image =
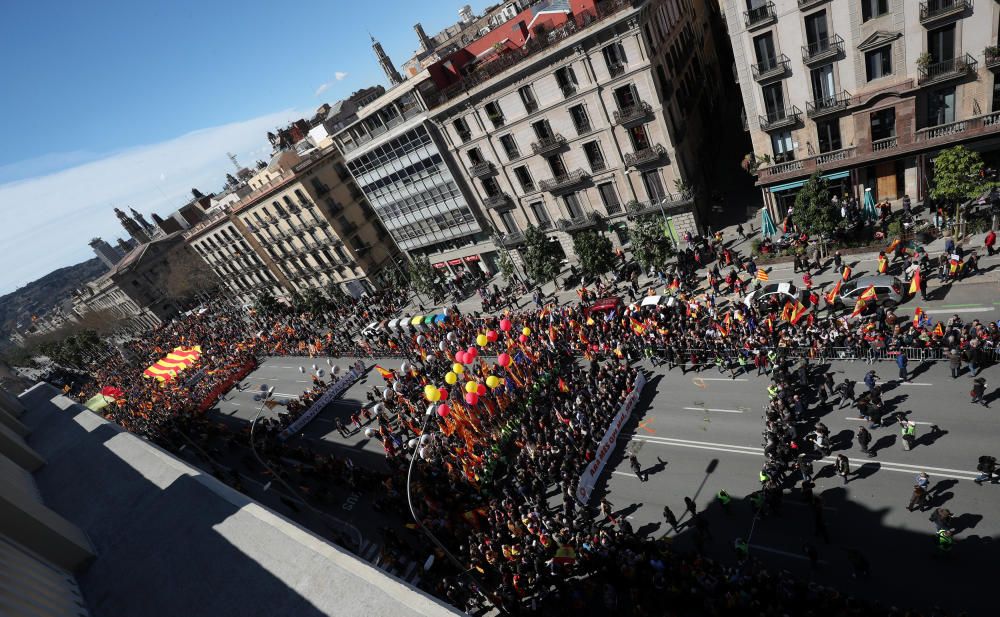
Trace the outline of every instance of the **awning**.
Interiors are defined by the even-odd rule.
[[[648,296],[641,301],[641,306],[647,306],[654,305],[654,306],[658,304],[661,298],[658,294],[653,296]]]
[[[768,192],[774,193],[799,188],[805,184],[806,180],[800,180],[774,186],[768,188]],[[848,177],[850,176],[850,171],[841,171],[828,174],[822,176],[823,179],[830,180],[836,180]]]

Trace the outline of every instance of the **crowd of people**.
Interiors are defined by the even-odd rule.
[[[543,614],[572,608],[581,615],[612,610],[632,615],[662,614],[664,607],[715,614],[777,614],[792,605],[810,605],[815,615],[872,614],[875,608],[823,587],[765,569],[751,557],[740,555],[736,564],[675,551],[668,542],[636,536],[627,521],[577,501],[581,472],[594,458],[610,421],[634,387],[639,359],[680,371],[714,369],[733,376],[753,370],[772,374],[776,390],[768,411],[768,459],[758,500],[764,510],[778,497],[780,476],[792,470],[806,474],[790,445],[787,417],[802,406],[786,364],[789,359],[847,356],[873,359],[914,349],[948,354],[976,370],[991,362],[1000,337],[996,323],[932,322],[922,315],[904,317],[880,305],[851,315],[819,314],[819,298],[807,305],[742,302],[761,282],[754,261],[741,257],[718,237],[681,253],[673,269],[659,274],[661,300],[644,305],[635,279],[629,278],[634,302],[595,310],[588,292],[574,305],[547,304],[537,292],[535,305],[494,314],[465,314],[450,306],[442,323],[399,330],[364,327],[397,315],[404,295],[388,292],[349,303],[325,316],[291,312],[260,316],[232,306],[209,307],[181,317],[129,345],[130,362],[94,367],[95,387],[120,387],[125,396],[104,411],[110,419],[161,444],[177,446],[177,433],[211,435],[220,430],[195,411],[203,398],[235,369],[266,355],[397,358],[403,362],[380,370],[386,381],[353,420],[355,427],[383,443],[388,471],[360,471],[349,461],[313,452],[299,442],[280,443],[275,437],[330,386],[317,372],[310,388],[279,417],[260,424],[260,450],[274,461],[290,458],[309,462],[309,473],[321,483],[325,479],[378,486],[378,506],[404,513],[411,465],[420,523],[441,538],[460,562],[452,569],[439,551],[435,576],[421,585],[463,609],[476,605],[484,595],[511,614]],[[142,370],[178,344],[202,346],[200,365],[164,384],[141,377]],[[700,536],[704,523],[692,502],[693,529]],[[824,427],[816,426],[810,440],[822,449]],[[698,269],[711,263],[704,287]],[[393,541],[403,555],[408,542]],[[418,534],[411,543],[426,548]],[[732,295],[720,293],[723,280]]]

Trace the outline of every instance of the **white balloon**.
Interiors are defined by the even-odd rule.
[[[393,386],[392,385],[393,389],[396,393],[402,393],[403,388],[402,383],[398,381],[394,381]]]
[[[447,335],[448,340],[454,343],[457,338],[457,335],[453,332],[449,332]]]
[[[332,366],[332,361],[329,357],[328,359],[327,357],[326,362],[329,365],[327,366]]]
[[[447,345],[445,341],[440,341],[438,346],[440,351],[446,351],[447,347]]]
[[[444,307],[443,312],[445,316],[450,316],[451,312],[451,309],[449,308],[445,308]]]
[[[419,451],[419,455],[422,459],[426,460],[428,458],[426,450],[426,448],[421,448]]]
[[[426,433],[420,436],[420,444],[424,444],[430,439],[430,435]]]
[[[411,365],[409,362],[404,360],[401,364],[401,370],[403,373],[407,373],[410,371]]]
[[[388,400],[393,396],[393,392],[391,388],[387,387],[383,390],[382,396],[383,395],[383,400]]]
[[[417,342],[419,345],[423,345],[426,341],[426,337],[423,335],[419,335],[417,338]]]
[[[317,370],[317,374],[319,377],[323,377],[324,375],[324,371],[323,369],[319,369]]]
[[[408,448],[412,449],[416,446],[417,442],[418,441],[414,438],[415,439],[411,439],[407,442]]]
[[[304,371],[304,367],[300,366],[299,365],[298,369],[300,373],[304,374],[305,370]]]
[[[313,363],[311,367],[313,371],[316,371],[317,369],[317,365]]]
[[[331,370],[331,371],[334,375],[339,374],[340,370],[340,367],[338,366],[333,366]]]
[[[367,428],[364,433],[366,436],[366,437],[370,438],[373,436],[374,432],[371,428]]]
[[[372,413],[376,415],[378,415],[379,414],[382,407],[381,404],[377,403],[372,406]]]

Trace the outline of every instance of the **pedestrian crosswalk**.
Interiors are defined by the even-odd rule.
[[[363,560],[414,587],[418,586],[421,580],[420,575],[419,564],[414,561],[410,561],[404,564],[396,564],[391,566],[387,566],[382,563],[382,544],[363,540],[362,545],[357,554]]]

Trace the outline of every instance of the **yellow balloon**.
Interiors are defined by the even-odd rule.
[[[449,371],[445,376],[445,380],[447,384],[452,385],[456,383],[458,378],[457,373]]]
[[[452,368],[454,373],[459,374],[465,373],[464,372],[464,367],[463,365],[459,363],[455,363]],[[449,383],[453,383],[455,382],[451,382]]]
[[[439,389],[435,387],[434,387],[432,402],[436,402],[440,400],[441,398],[441,393]]]
[[[484,334],[479,334],[476,338],[476,340],[477,344],[481,347],[485,346],[488,342],[488,337]]]
[[[469,393],[473,393],[477,391],[477,383],[473,381],[468,381],[465,386],[465,390]]]
[[[522,333],[526,336],[528,336],[531,334],[531,330],[529,327],[525,327],[522,329]]]
[[[430,384],[426,385],[424,390],[425,396],[427,400],[433,402],[436,400],[435,395],[439,396],[438,389],[434,386]]]
[[[486,384],[490,389],[495,388],[500,385],[500,379],[496,376],[492,375],[486,378]]]

